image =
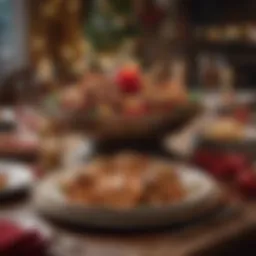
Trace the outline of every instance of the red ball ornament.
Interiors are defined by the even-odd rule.
[[[140,91],[142,82],[141,81],[141,77],[139,69],[135,67],[128,67],[130,68],[125,68],[121,70],[118,72],[116,80],[117,84],[122,92],[129,93],[136,93]]]

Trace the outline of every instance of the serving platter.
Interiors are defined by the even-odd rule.
[[[34,200],[35,205],[39,212],[46,216],[59,221],[82,227],[90,227],[112,229],[129,229],[158,227],[186,222],[205,214],[216,208],[220,204],[222,192],[217,183],[208,175],[195,168],[175,163],[172,163],[175,167],[182,184],[186,191],[186,196],[179,201],[176,201],[165,206],[151,206],[145,205],[130,209],[120,209],[97,207],[89,207],[69,202],[59,187],[59,183],[64,179],[68,177],[73,177],[74,172],[67,171],[56,174],[46,179],[36,188]]]
[[[196,103],[190,103],[182,106],[178,106],[170,111],[162,113],[142,115],[143,116],[126,116],[100,117],[90,117],[82,113],[54,112],[41,108],[38,112],[52,123],[54,127],[61,130],[66,129],[70,130],[71,129],[87,135],[99,141],[133,138],[147,138],[158,133],[164,133],[167,131],[180,124],[182,125],[198,114],[201,110],[201,106]]]

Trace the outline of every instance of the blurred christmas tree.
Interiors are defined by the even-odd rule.
[[[88,40],[96,51],[115,51],[119,49],[127,38],[132,38],[138,35],[139,29],[138,23],[136,22],[136,18],[134,15],[133,6],[133,2],[130,0],[95,0],[93,2],[89,17],[86,23],[85,28],[86,32],[86,36]]]

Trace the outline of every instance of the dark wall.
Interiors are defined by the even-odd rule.
[[[189,11],[190,21],[196,24],[211,24],[222,23],[237,22],[252,21],[256,21],[256,1],[252,0],[209,0],[185,0],[186,7]]]
[[[256,27],[256,0],[184,0],[183,7],[186,12],[187,17],[192,29],[198,26],[205,27],[212,26],[241,25],[252,24]],[[248,42],[244,41],[234,42],[226,42],[222,44],[214,42],[209,43],[210,42],[200,42],[201,44],[195,44],[196,52],[199,53],[203,51],[207,51],[214,54],[224,56],[231,64],[234,67],[237,79],[237,85],[243,87],[250,87],[256,85],[256,42]]]

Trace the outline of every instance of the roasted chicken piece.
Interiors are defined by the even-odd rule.
[[[114,166],[117,170],[123,171],[127,173],[135,173],[139,174],[145,171],[149,163],[149,160],[147,156],[139,155],[137,155],[133,153],[122,153],[113,158]]]
[[[125,153],[115,156],[98,158],[90,163],[80,168],[74,179],[70,179],[63,187],[63,190],[70,201],[76,203],[99,207],[108,207],[118,209],[134,208],[142,204],[161,205],[165,205],[171,202],[181,200],[185,195],[185,191],[182,186],[177,174],[168,163],[159,160],[151,159],[147,156],[130,153]]]

